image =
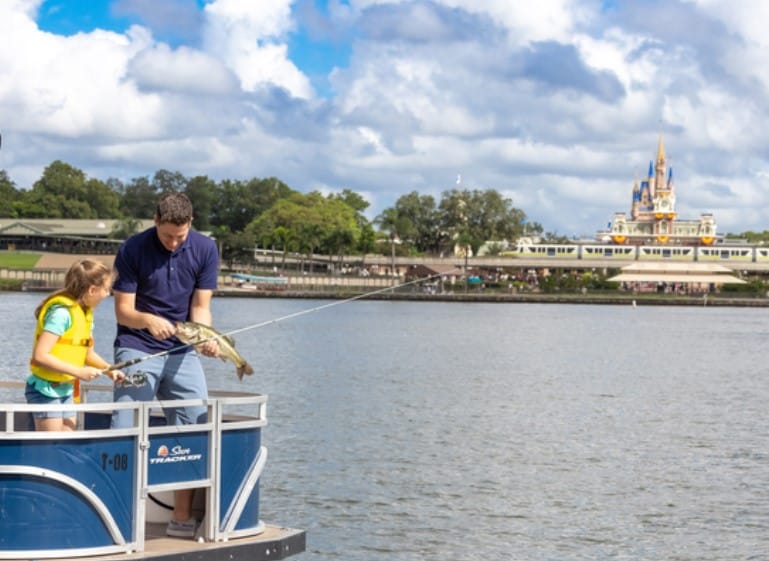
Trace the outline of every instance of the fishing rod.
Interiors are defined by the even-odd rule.
[[[102,371],[107,372],[126,368],[150,359],[164,356],[193,345],[197,345],[208,341],[233,335],[250,330],[264,327],[297,317],[315,312],[335,306],[341,305],[385,292],[390,291],[434,278],[448,275],[464,269],[458,267],[443,273],[437,273],[395,285],[374,290],[341,300],[336,301],[276,318],[198,340],[193,343],[186,343],[152,354],[146,355],[111,365]]]

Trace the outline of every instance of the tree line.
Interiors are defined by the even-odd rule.
[[[377,252],[404,255],[435,255],[460,249],[474,256],[486,241],[514,240],[524,233],[541,235],[542,227],[536,223],[526,224],[526,214],[495,190],[446,189],[438,202],[434,197],[413,192],[399,197],[395,204],[370,221],[364,214],[369,204],[362,196],[348,189],[327,196],[318,192],[300,193],[276,177],[215,181],[205,176],[186,177],[178,172],[159,170],[151,177],[138,177],[126,182],[113,178],[104,181],[89,177],[81,170],[57,159],[46,167],[41,176],[29,189],[18,189],[5,170],[0,170],[0,218],[118,219],[118,226],[110,235],[120,240],[137,231],[140,219],[152,219],[158,197],[169,192],[184,192],[191,200],[195,208],[194,229],[210,233],[219,241],[223,259],[229,262],[250,262],[254,247],[269,248],[283,253],[318,254],[339,256]],[[492,254],[501,248],[486,248]]]

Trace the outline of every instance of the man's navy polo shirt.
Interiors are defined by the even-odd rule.
[[[185,242],[173,252],[168,251],[159,240],[154,226],[126,240],[119,249],[115,261],[117,277],[113,285],[113,290],[136,294],[135,306],[136,310],[157,315],[167,319],[173,323],[188,320],[192,295],[196,289],[216,289],[218,276],[218,250],[213,240],[197,232],[190,230]],[[150,353],[162,351],[181,345],[178,339],[157,340],[146,329],[138,330],[118,324],[115,346],[132,348]]]

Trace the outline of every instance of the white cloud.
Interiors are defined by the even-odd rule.
[[[6,21],[10,21],[10,19],[14,19],[17,24],[22,21],[27,21],[31,22],[36,16],[41,5],[43,4],[44,0],[5,0],[0,7],[0,12]]]
[[[287,0],[262,0],[255,2],[248,0],[216,0],[205,7],[206,21],[205,38],[206,50],[221,58],[238,76],[245,91],[253,91],[260,86],[275,85],[285,88],[294,96],[307,99],[314,95],[309,81],[288,58],[287,48],[283,40],[294,26],[290,16],[291,1]]]
[[[141,89],[175,91],[213,95],[224,95],[236,92],[239,86],[234,76],[219,60],[206,53],[185,47],[172,50],[166,44],[158,44],[137,54],[130,62],[129,69],[131,77]]]
[[[524,44],[534,41],[557,39],[567,39],[576,22],[581,21],[588,17],[588,12],[582,8],[581,3],[573,0],[540,0],[536,2],[518,2],[507,0],[486,0],[482,2],[475,0],[435,0],[436,4],[465,11],[487,17],[508,31],[510,40],[518,44]],[[364,9],[379,5],[411,4],[411,0],[352,0],[348,3],[353,10],[359,12]]]
[[[230,166],[236,163],[238,157],[236,152],[231,147],[224,144],[216,138],[203,138],[189,137],[184,139],[177,139],[123,143],[114,143],[110,145],[96,148],[97,153],[100,157],[126,165],[137,160],[155,165],[155,169],[166,169],[168,160],[179,160],[194,157],[196,163],[189,171],[194,175],[205,175],[205,169],[212,167],[223,167]]]
[[[136,28],[124,35],[99,30],[63,37],[40,31],[33,22],[17,13],[7,18],[0,16],[0,33],[12,48],[0,50],[0,110],[5,127],[17,128],[39,133],[52,134],[73,138],[85,135],[100,135],[125,134],[132,130],[138,135],[151,134],[159,100],[151,96],[139,96],[132,84],[124,80],[127,63],[133,55],[150,43],[151,39],[142,29]]]
[[[243,35],[255,38],[278,38],[284,36],[294,26],[291,17],[291,0],[260,0],[258,4],[250,0],[215,0],[205,6],[205,12],[214,28],[229,35]]]
[[[756,43],[765,47],[769,45],[769,38],[766,33],[766,23],[769,19],[769,3],[755,0],[732,0],[727,3],[720,0],[686,0],[686,2],[693,4],[716,20],[722,22],[732,31],[747,41]]]
[[[694,4],[705,13],[723,24],[734,39],[725,43],[723,50],[717,54],[718,60],[727,72],[744,85],[754,82],[759,82],[763,90],[769,89],[769,66],[767,62],[767,49],[769,45],[769,36],[766,31],[766,23],[769,19],[769,3],[750,0],[737,0],[727,3],[710,0],[694,0]]]
[[[535,2],[511,2],[507,0],[490,0],[482,3],[471,0],[442,0],[447,6],[458,7],[468,11],[487,15],[502,26],[507,29],[511,40],[518,44],[525,44],[533,41],[552,40],[567,40],[574,27],[575,23],[582,19],[585,15],[579,3],[572,0],[539,0]]]

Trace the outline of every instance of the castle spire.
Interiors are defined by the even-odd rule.
[[[663,142],[663,136],[661,132],[660,132],[659,136],[657,152],[657,163],[665,162],[665,152]]]
[[[651,191],[652,197],[656,200],[657,192],[666,190],[665,179],[666,164],[662,133],[660,132],[659,136],[655,168],[655,174]]]

